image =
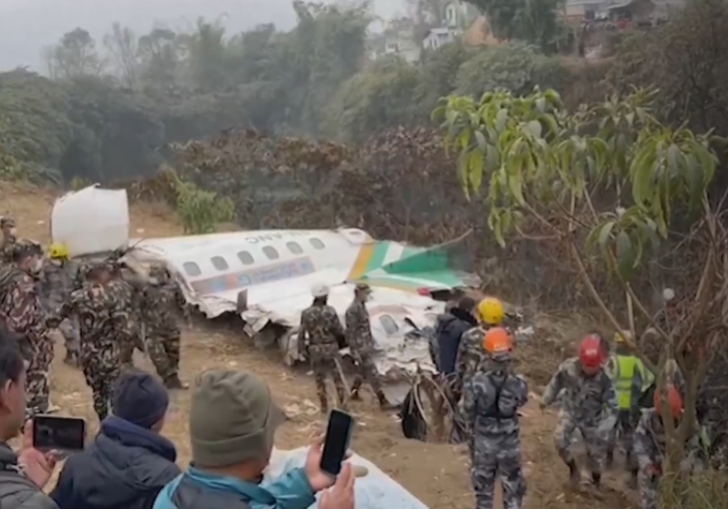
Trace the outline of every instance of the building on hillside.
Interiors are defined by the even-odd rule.
[[[575,22],[590,21],[607,18],[609,6],[614,2],[607,0],[567,0],[564,6],[564,15],[567,22]]]
[[[618,22],[621,20],[628,20],[639,25],[650,24],[655,24],[670,17],[671,13],[678,9],[681,9],[685,4],[684,0],[622,0],[609,6],[609,19],[614,22]]]
[[[426,50],[435,50],[447,44],[454,42],[457,36],[459,35],[457,31],[447,28],[435,28],[429,30],[422,43],[423,49]]]
[[[445,4],[444,13],[444,19],[440,22],[442,27],[457,29],[463,31],[471,25],[480,14],[479,10],[473,5],[462,0],[451,0]]]
[[[503,41],[497,38],[493,32],[487,19],[484,15],[480,15],[473,22],[464,32],[461,39],[466,47],[492,47],[500,45]]]

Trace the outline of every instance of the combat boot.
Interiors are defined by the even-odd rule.
[[[189,388],[187,384],[184,383],[183,384],[176,373],[164,380],[165,385],[168,389],[181,390],[186,390]]]
[[[628,488],[634,490],[638,489],[638,470],[630,470],[630,474],[626,484]]]
[[[361,401],[361,397],[359,391],[359,389],[352,388],[350,392],[350,394],[349,399],[353,401]]]
[[[74,367],[78,367],[79,363],[78,362],[78,355],[77,351],[67,350],[63,362],[68,365]]]
[[[384,394],[381,391],[377,393],[377,396],[381,410],[390,410],[394,407],[393,406],[387,399]]]
[[[569,461],[568,460],[567,465],[569,469],[569,485],[572,490],[577,490],[579,486],[580,480],[580,474],[579,469],[575,461],[573,459]]]
[[[606,465],[607,469],[611,469],[613,467],[614,457],[614,453],[612,449],[608,449],[610,450],[607,450],[606,461]]]

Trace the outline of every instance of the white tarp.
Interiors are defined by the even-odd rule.
[[[92,186],[76,192],[71,192],[56,200],[51,213],[51,232],[53,242],[66,244],[71,257],[112,251],[127,245],[129,234],[129,214],[126,190],[108,190]]]
[[[355,509],[425,509],[429,508],[371,462],[358,455],[354,454],[350,460],[352,464],[365,467],[368,471],[367,476],[355,480]],[[304,466],[308,447],[287,451],[274,449],[270,463],[264,475],[263,485],[270,483],[290,470]],[[313,505],[310,509],[316,509],[318,505]]]

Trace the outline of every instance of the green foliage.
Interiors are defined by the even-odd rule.
[[[537,92],[521,98],[505,91],[487,92],[478,102],[469,97],[452,96],[434,115],[445,120],[449,144],[460,153],[460,176],[467,192],[480,190],[482,185],[487,185],[489,205],[489,225],[500,244],[505,245],[505,236],[526,218],[542,223],[554,232],[568,234],[579,227],[589,230],[587,242],[602,249],[608,262],[614,266],[624,280],[629,281],[634,270],[642,261],[645,251],[665,237],[675,203],[688,202],[693,209],[702,207],[708,186],[713,179],[718,161],[710,146],[711,134],[697,135],[684,128],[675,129],[662,125],[650,114],[649,105],[653,93],[639,90],[624,99],[613,98],[575,114],[566,112],[558,94],[552,90]],[[612,208],[597,210],[592,199],[596,193],[615,198]],[[563,213],[555,222],[553,212]]]
[[[476,6],[481,12],[485,13],[496,37],[502,40],[520,40],[539,46],[544,52],[552,52],[556,50],[559,40],[563,34],[562,26],[559,17],[559,13],[563,7],[562,0],[466,0],[471,4]]]
[[[492,91],[498,89],[506,89],[518,96],[531,92],[536,85],[546,88],[557,87],[561,85],[560,67],[557,61],[538,52],[534,47],[521,43],[508,43],[500,46],[479,51],[470,59],[462,64],[456,74],[456,93],[460,95],[469,95],[478,97],[487,91]]]
[[[186,234],[204,234],[214,232],[216,224],[233,221],[235,213],[234,203],[228,197],[220,197],[216,193],[202,190],[193,183],[179,180],[176,184],[177,204],[177,213],[181,221]]]

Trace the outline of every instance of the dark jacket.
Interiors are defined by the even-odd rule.
[[[440,365],[440,372],[446,374],[452,374],[455,370],[456,360],[461,337],[463,333],[478,325],[477,321],[473,315],[457,307],[453,307],[450,312],[443,315],[439,321],[436,334],[440,353],[439,359]]]
[[[109,417],[102,424],[101,429],[94,442],[83,451],[68,458],[59,477],[57,485],[51,496],[61,509],[151,509],[158,494],[167,484],[180,475],[181,471],[175,463],[176,451],[172,443],[162,436],[117,417]]]
[[[19,471],[16,454],[6,443],[0,443],[0,509],[54,509],[58,507],[37,485],[28,479]]]

